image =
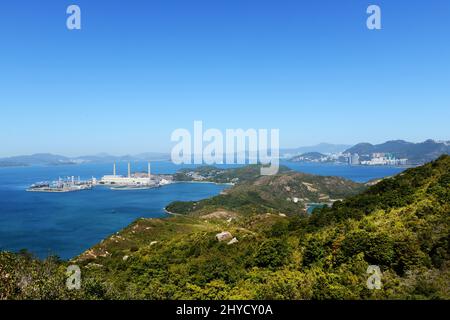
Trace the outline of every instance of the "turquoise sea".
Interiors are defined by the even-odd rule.
[[[52,180],[67,176],[79,176],[83,179],[111,174],[113,164],[81,164],[79,165],[20,167],[0,168],[0,250],[18,251],[22,249],[26,249],[41,258],[53,255],[66,259],[76,256],[108,236],[118,231],[139,217],[165,217],[164,207],[169,203],[176,200],[198,200],[219,194],[227,185],[178,183],[156,189],[140,190],[112,191],[106,187],[97,187],[92,190],[67,193],[42,193],[26,192],[25,189],[31,184],[39,181]],[[338,165],[283,163],[294,170],[323,175],[334,175],[360,182],[391,175],[401,172],[403,168],[387,167],[369,167]],[[152,162],[152,173],[174,173],[182,167],[195,167],[193,166],[177,166],[168,161]],[[134,163],[133,170],[146,171],[147,163]],[[126,173],[127,163],[118,164],[118,172]]]

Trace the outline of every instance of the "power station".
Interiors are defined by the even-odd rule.
[[[138,188],[142,187],[146,188],[159,186],[158,185],[157,181],[153,180],[151,174],[151,166],[149,161],[148,166],[148,173],[137,173],[131,174],[131,164],[132,163],[128,162],[128,172],[127,176],[118,175],[116,169],[116,163],[114,163],[113,168],[113,175],[107,175],[103,176],[99,182],[100,184],[109,185],[119,188]]]

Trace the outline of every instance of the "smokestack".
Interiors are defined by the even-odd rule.
[[[113,175],[116,176],[116,162],[114,162],[113,169]]]
[[[149,161],[148,164],[148,178],[151,179],[151,166]]]
[[[131,177],[131,166],[129,161],[128,164],[128,177]]]

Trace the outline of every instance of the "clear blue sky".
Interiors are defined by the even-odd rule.
[[[291,147],[326,142],[351,144],[363,141],[376,143],[391,139],[418,141],[429,139],[450,139],[450,0],[331,1],[266,0],[58,0],[3,1],[0,8],[0,156],[46,152],[74,155],[107,152],[117,154],[171,150],[170,133],[177,128],[192,128],[193,120],[202,120],[207,128],[279,128],[282,146]],[[371,31],[366,28],[366,9],[369,4],[379,4],[382,10],[382,31]],[[71,4],[80,5],[82,12],[82,31],[69,31],[66,27],[66,8]]]

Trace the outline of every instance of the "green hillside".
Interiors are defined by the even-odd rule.
[[[242,168],[240,169],[226,170],[226,174],[240,181],[233,188],[226,190],[220,195],[205,200],[192,202],[174,202],[166,207],[169,212],[182,214],[201,215],[211,213],[218,210],[232,211],[245,215],[267,213],[276,213],[301,215],[306,213],[306,207],[308,203],[331,203],[335,201],[361,192],[366,186],[342,178],[318,176],[285,170],[281,173],[273,176],[259,176],[259,169],[255,171],[254,168]],[[220,178],[225,175],[221,173]]]
[[[332,208],[316,209],[310,216],[287,211],[290,207],[277,208],[277,203],[288,193],[313,191],[302,183],[313,184],[312,188],[336,197],[350,189],[335,189],[342,179],[287,173],[272,177],[262,177],[240,184],[229,190],[219,205],[214,200],[183,214],[164,219],[139,219],[123,230],[103,241],[72,261],[37,261],[26,256],[6,253],[0,254],[0,298],[29,298],[148,299],[450,299],[449,284],[450,242],[450,156],[443,156],[437,160],[417,168],[410,169],[395,177],[383,180],[359,194],[334,203]],[[82,291],[68,292],[60,288],[65,265],[70,263],[80,264],[83,276]],[[382,271],[381,290],[369,290],[366,283],[369,276],[366,272],[369,265],[378,265]],[[218,241],[215,236],[222,231],[229,231],[239,242]],[[242,207],[235,202],[243,193],[245,198]],[[260,197],[249,201],[248,194]],[[245,207],[255,209],[250,214]],[[24,280],[24,274],[32,274]]]

